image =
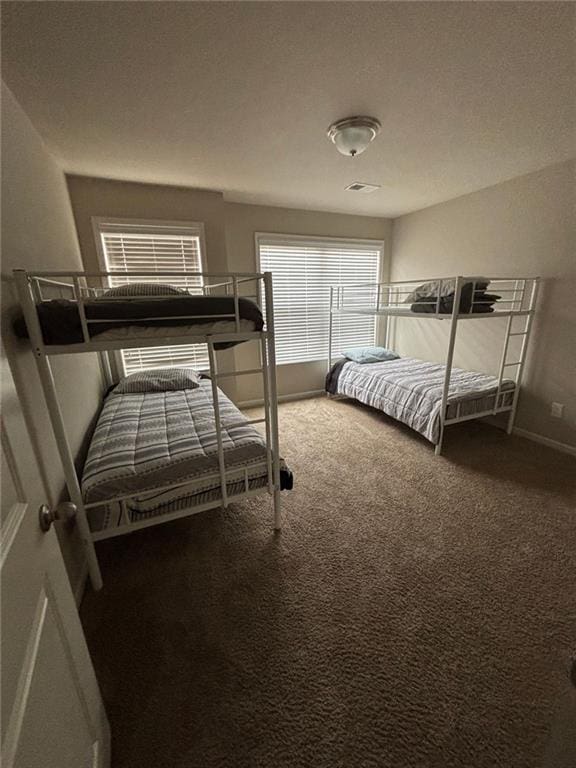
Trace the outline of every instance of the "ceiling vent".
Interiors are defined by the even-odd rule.
[[[354,182],[345,188],[346,191],[349,191],[366,194],[370,194],[378,189],[380,189],[380,185],[369,184],[360,182]]]

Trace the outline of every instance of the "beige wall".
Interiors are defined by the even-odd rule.
[[[100,270],[91,222],[93,216],[199,222],[204,222],[208,262],[205,267],[214,272],[227,271],[223,193],[212,191],[120,181],[68,175],[67,180],[83,258],[86,269]]]
[[[36,270],[81,269],[81,260],[64,175],[46,149],[41,139],[7,87],[2,83],[2,335],[17,386],[23,402],[46,492],[46,500],[53,505],[63,496],[64,478],[35,364],[28,341],[18,341],[12,334],[10,322],[18,307],[14,292],[11,276],[13,268]],[[101,390],[100,370],[95,355],[52,357],[52,365],[73,452],[81,461],[85,441],[98,407]],[[77,584],[83,569],[83,554],[73,526],[59,531],[64,555],[73,586]]]
[[[383,240],[385,244],[383,272],[385,278],[388,273],[391,227],[391,222],[385,219],[351,215],[232,203],[226,203],[226,239],[229,264],[235,271],[256,271],[255,232],[262,232],[322,236],[360,238]],[[326,361],[319,361],[311,363],[280,365],[277,372],[279,396],[319,390],[323,388],[326,371]],[[251,401],[262,397],[260,377],[245,376],[237,380],[237,397],[240,402]],[[252,368],[257,362],[257,353],[252,344],[237,346],[235,354],[238,368]]]
[[[436,275],[543,276],[543,282],[516,423],[518,427],[572,446],[576,445],[576,178],[574,162],[557,165],[396,219],[393,226],[392,280],[424,278]],[[496,370],[505,319],[467,321],[460,330],[455,365],[471,369]],[[442,359],[448,332],[448,324],[411,320],[397,323],[397,344],[399,352],[427,359]],[[560,420],[550,417],[551,401],[565,403],[564,419]]]

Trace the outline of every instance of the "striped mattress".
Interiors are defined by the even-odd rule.
[[[401,358],[394,360],[369,364],[360,364],[349,361],[344,364],[338,374],[335,393],[356,399],[363,403],[379,410],[413,428],[434,444],[438,442],[440,430],[440,413],[446,366],[411,358]],[[447,419],[458,416],[470,416],[493,408],[498,384],[497,378],[488,374],[452,368],[448,398]],[[504,380],[502,386],[503,393],[500,398],[500,407],[512,405],[514,381]]]
[[[120,496],[130,495],[127,510],[136,516],[174,510],[190,504],[200,504],[220,497],[220,483],[217,442],[210,381],[203,380],[198,388],[166,392],[111,394],[105,401],[90,446],[82,478],[82,493],[86,504],[107,503]],[[230,491],[242,490],[247,480],[252,488],[266,485],[267,472],[265,439],[219,389],[220,420],[222,424],[222,437]],[[108,505],[105,515],[114,514],[114,505]],[[286,464],[281,462],[282,471],[287,474]],[[101,511],[91,517],[102,517]],[[165,488],[177,484],[182,487]]]

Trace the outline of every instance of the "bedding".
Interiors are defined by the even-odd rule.
[[[410,304],[426,298],[446,297],[450,295],[454,295],[456,286],[456,278],[449,278],[445,279],[427,281],[419,286],[406,298],[405,302]],[[477,290],[484,290],[488,287],[489,279],[478,276],[466,277],[466,282],[463,287],[470,286],[470,288],[475,281]]]
[[[427,282],[419,286],[406,298],[405,303],[411,304],[411,311],[417,313],[428,313],[451,314],[453,310],[455,294],[455,279],[446,279]],[[499,295],[486,293],[489,282],[486,278],[478,277],[466,278],[466,282],[462,285],[459,308],[459,313],[469,313],[472,309],[472,314],[485,313],[490,313],[494,311],[492,305],[500,299]]]
[[[434,444],[438,442],[440,430],[440,413],[445,372],[445,366],[412,358],[401,358],[396,360],[362,365],[346,360],[337,362],[328,375],[325,387],[329,393],[348,396],[377,409],[406,424],[421,434]],[[496,378],[487,374],[452,368],[448,399],[447,418],[455,418],[460,403],[460,415],[469,415],[493,408],[498,382]],[[515,383],[506,379],[502,386],[504,405],[511,405]]]
[[[111,395],[106,398],[90,445],[82,477],[82,493],[86,503],[104,502],[125,494],[136,495],[135,505],[148,513],[167,501],[159,494],[162,487],[175,482],[187,483],[185,495],[182,488],[169,490],[171,494],[193,496],[213,491],[219,494],[220,484],[217,444],[210,381],[202,380],[198,388],[176,391]],[[223,393],[219,391],[220,415],[226,467],[239,473],[238,477],[243,480],[245,467],[251,480],[266,478],[266,454],[264,437],[246,419]],[[292,484],[292,475],[283,460],[281,466],[282,489],[289,489]]]
[[[121,379],[112,392],[116,395],[122,394],[173,391],[198,388],[201,378],[200,374],[191,368],[183,367],[177,368],[169,368],[145,370],[134,373]]]
[[[117,297],[90,299],[83,302],[87,319],[106,320],[110,322],[90,324],[90,336],[96,340],[114,339],[114,332],[120,332],[120,338],[131,336],[145,336],[148,328],[162,329],[161,335],[167,335],[167,329],[184,328],[182,334],[194,332],[201,334],[221,332],[212,330],[212,326],[225,322],[231,333],[236,329],[234,319],[226,316],[234,314],[234,296],[204,296],[187,294],[159,298],[150,296],[123,301]],[[40,303],[37,308],[45,345],[63,345],[83,342],[82,327],[76,301],[65,299],[54,299]],[[258,306],[248,298],[238,298],[239,315],[246,332],[246,322],[251,331],[261,331],[264,325],[262,314]],[[15,334],[21,338],[28,338],[25,319],[21,316],[14,321]],[[213,345],[218,349],[234,346],[238,342],[230,341]],[[191,320],[183,315],[203,315],[199,320]]]
[[[221,490],[219,485],[205,490],[194,490],[194,483],[189,486],[181,487],[177,489],[133,496],[126,501],[125,508],[129,521],[133,523],[144,520],[158,517],[211,502],[218,502],[221,497]],[[118,502],[110,502],[89,509],[88,513],[90,528],[94,534],[110,528],[118,527],[124,523],[122,505]],[[244,475],[243,470],[241,479],[227,481],[227,493],[229,497],[242,493],[245,489]],[[267,487],[267,477],[261,473],[256,476],[250,477],[248,482],[249,490]],[[281,470],[281,486],[286,489],[286,472]]]

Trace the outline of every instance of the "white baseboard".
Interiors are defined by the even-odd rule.
[[[576,447],[557,441],[523,429],[514,426],[513,430],[513,434],[544,445],[557,450],[571,455],[576,456]]]
[[[325,394],[325,390],[315,390],[311,391],[278,396],[278,402],[284,402],[293,401],[317,397]],[[257,399],[255,400],[243,401],[236,403],[239,408],[261,407],[264,403],[264,399]]]

